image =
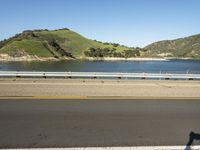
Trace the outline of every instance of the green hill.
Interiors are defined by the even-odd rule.
[[[97,58],[110,57],[119,57],[123,58],[142,57],[157,57],[161,58],[166,57],[181,58],[190,57],[188,58],[200,59],[200,34],[188,37],[175,40],[169,40],[157,42],[150,45],[144,48],[132,48],[121,45],[114,43],[105,43],[94,40],[88,39],[77,33],[65,28],[66,29],[52,30],[28,30],[0,42],[0,59],[5,56],[13,58],[27,57],[28,58],[52,58],[60,60],[61,59],[79,59],[89,57]]]
[[[149,57],[169,57],[184,58],[189,57],[187,58],[192,58],[199,59],[200,57],[200,34],[192,36],[189,37],[173,40],[169,40],[157,42],[147,46],[147,47],[144,48],[148,50],[147,51],[144,55],[144,56]]]
[[[135,49],[128,48],[128,47],[113,43],[104,43],[88,39],[84,37],[77,33],[65,28],[66,29],[54,30],[51,31],[47,30],[31,30],[25,31],[20,34],[15,35],[15,36],[8,39],[0,42],[0,54],[7,54],[12,57],[17,57],[29,55],[29,56],[46,57],[53,57],[59,59],[66,58],[80,58],[92,56],[99,57],[104,57],[106,56],[111,57],[116,55],[116,56],[122,53],[127,50],[131,50],[135,51]]]

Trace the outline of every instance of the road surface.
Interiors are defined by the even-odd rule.
[[[200,134],[200,100],[144,100],[0,100],[0,148],[37,148],[46,147],[86,147],[109,146],[161,146],[186,145],[189,140],[189,135],[191,131]],[[200,145],[199,141],[194,140],[193,145]]]

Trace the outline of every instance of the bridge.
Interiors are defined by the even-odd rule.
[[[184,74],[170,73],[129,73],[118,73],[98,72],[44,72],[16,71],[0,71],[0,78],[24,78],[92,78],[96,79],[96,78],[115,79],[151,79],[170,80],[200,80],[200,74],[194,74],[188,73]]]

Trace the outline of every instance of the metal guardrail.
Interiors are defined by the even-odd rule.
[[[61,77],[64,78],[87,78],[109,78],[128,79],[139,79],[137,78],[144,79],[177,79],[196,80],[200,80],[200,74],[177,74],[159,73],[114,73],[96,72],[97,73],[89,72],[37,72],[19,71],[0,71],[0,76],[1,78],[6,77],[35,77],[48,78],[46,77],[57,78]]]

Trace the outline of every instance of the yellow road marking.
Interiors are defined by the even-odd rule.
[[[52,99],[57,100],[55,99],[62,100],[86,100],[87,98],[87,96],[34,96],[33,99],[40,99],[44,100],[47,99],[45,100],[50,99],[51,100]]]
[[[200,97],[144,97],[146,96],[142,97],[139,97],[135,96],[137,97],[131,96],[111,96],[97,97],[89,96],[88,99],[98,99],[96,100],[101,99],[108,99],[113,100],[117,99],[118,100],[122,99],[127,100],[200,100]]]
[[[0,96],[0,100],[21,100],[19,99],[26,100],[200,100],[200,97],[144,97],[126,96]]]

